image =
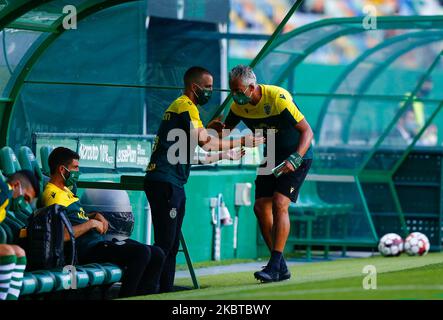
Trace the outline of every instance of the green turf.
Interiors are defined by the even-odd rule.
[[[213,261],[209,261],[199,262],[193,263],[194,268],[204,268],[208,267],[221,266],[230,265],[236,263],[243,263],[254,262],[257,260],[251,259],[225,259],[227,260]],[[187,264],[178,264],[176,267],[176,271],[179,271],[188,270],[188,268]]]
[[[290,267],[294,277],[284,282],[265,284],[259,284],[253,277],[252,272],[232,273],[198,277],[202,289],[138,297],[132,299],[170,299],[174,300],[189,299],[254,299],[378,299],[443,299],[443,253],[433,253],[423,257],[409,257],[405,255],[394,258],[377,257],[339,260],[327,262],[312,263]],[[364,276],[363,269],[365,265],[372,265],[376,267],[377,273],[377,290],[364,290],[362,284]],[[191,286],[191,279],[179,279],[175,284]]]

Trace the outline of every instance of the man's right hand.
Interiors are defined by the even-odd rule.
[[[105,227],[103,223],[103,222],[93,219],[88,220],[90,221],[92,228],[92,229],[96,229],[100,234],[104,234],[106,231],[105,232]]]

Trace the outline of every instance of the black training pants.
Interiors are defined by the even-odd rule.
[[[172,291],[174,282],[176,263],[176,257],[178,250],[182,224],[185,213],[185,205],[186,199],[184,189],[167,182],[145,180],[144,188],[150,205],[154,232],[155,245],[163,249],[166,257],[162,273],[160,279],[160,292],[168,292]]]
[[[95,263],[102,263],[106,262],[113,263],[120,267],[124,271],[121,280],[122,284],[119,295],[121,297],[125,297],[158,293],[159,287],[159,280],[165,257],[161,248],[154,246],[149,246],[130,239],[122,241],[105,241],[101,242],[89,249],[85,255],[79,257],[80,264]]]

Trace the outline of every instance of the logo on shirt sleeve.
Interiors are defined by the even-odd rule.
[[[284,94],[280,94],[279,97],[285,100],[286,100],[286,96],[285,98]]]

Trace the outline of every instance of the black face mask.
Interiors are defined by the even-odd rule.
[[[210,89],[202,88],[196,84],[195,85],[199,88],[193,92],[196,95],[197,99],[197,104],[201,106],[205,105],[210,99],[212,95],[212,90]]]

